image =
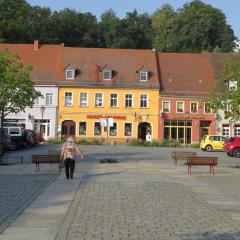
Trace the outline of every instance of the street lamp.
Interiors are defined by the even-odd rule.
[[[41,125],[43,125],[43,115],[45,111],[45,108],[43,104],[40,108],[41,114],[42,116],[40,128],[40,132],[43,133],[43,126],[41,129]]]

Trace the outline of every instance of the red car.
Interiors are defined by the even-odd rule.
[[[36,132],[36,136],[38,144],[39,143],[43,143],[41,142],[45,143],[45,140],[43,136],[43,133]]]
[[[231,156],[236,157],[240,157],[240,136],[236,136],[232,137],[227,140],[224,145],[224,149],[230,157]]]

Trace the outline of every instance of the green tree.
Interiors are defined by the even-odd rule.
[[[42,95],[34,89],[34,85],[30,80],[30,72],[32,68],[30,65],[25,65],[20,62],[20,58],[16,54],[12,54],[7,50],[2,51],[4,52],[0,52],[0,113],[1,124],[0,145],[0,165],[2,162],[2,141],[3,125],[5,117],[10,113],[17,113],[24,110],[27,107],[32,107],[36,98]]]
[[[53,33],[53,42],[58,43],[64,42],[66,45],[71,46],[92,47],[97,45],[97,22],[96,17],[89,13],[79,13],[73,10],[67,8],[61,11],[53,13],[51,19],[51,28]]]
[[[170,49],[169,44],[169,36],[171,32],[172,26],[173,28],[173,20],[176,15],[176,13],[173,8],[170,4],[164,4],[161,8],[156,10],[151,17],[152,18],[153,38],[153,47],[159,51],[166,52],[166,51],[170,51],[173,49]]]
[[[6,42],[11,43],[26,43],[28,39],[27,40],[28,36],[26,33],[28,32],[28,17],[30,13],[31,7],[25,0],[0,0],[0,24],[1,38],[5,39]]]
[[[222,60],[223,67],[217,77],[216,84],[214,88],[211,93],[212,97],[209,100],[209,102],[214,109],[231,109],[225,115],[226,119],[240,120],[240,64],[240,53],[232,53],[225,57],[223,61]],[[233,89],[231,86],[237,86]]]
[[[99,46],[105,48],[114,48],[117,41],[116,42],[118,35],[118,28],[120,25],[120,19],[117,17],[115,12],[111,9],[106,11],[101,15],[101,18],[99,24],[98,22],[99,41]]]
[[[173,22],[171,32],[169,36],[170,47],[172,51],[183,52],[199,52],[203,50],[209,51],[213,51],[217,46],[223,52],[227,52],[232,51],[234,44],[235,37],[233,31],[230,26],[226,22],[226,18],[222,11],[209,5],[204,3],[199,0],[195,0],[190,3],[185,4],[178,12]]]
[[[129,12],[125,15],[127,16],[121,20],[120,24],[117,29],[117,36],[115,40],[115,47],[122,48],[143,49],[151,49],[152,47],[152,27],[151,20],[150,16],[146,13],[142,14],[138,14],[138,13],[135,9],[133,12]]]

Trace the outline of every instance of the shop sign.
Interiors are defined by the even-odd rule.
[[[106,115],[96,114],[94,115],[87,115],[87,118],[94,119],[109,118],[111,118],[121,120],[126,120],[126,116],[114,115]]]

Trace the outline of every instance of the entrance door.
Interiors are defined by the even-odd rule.
[[[74,121],[70,120],[67,120],[63,122],[62,125],[61,135],[62,139],[66,138],[70,136],[75,137],[75,133],[76,125]]]
[[[142,139],[140,140],[145,141],[147,140],[147,136],[149,140],[150,138],[151,140],[151,133],[152,135],[151,127],[150,123],[146,122],[141,122],[140,124],[139,122],[138,129],[138,139]]]

